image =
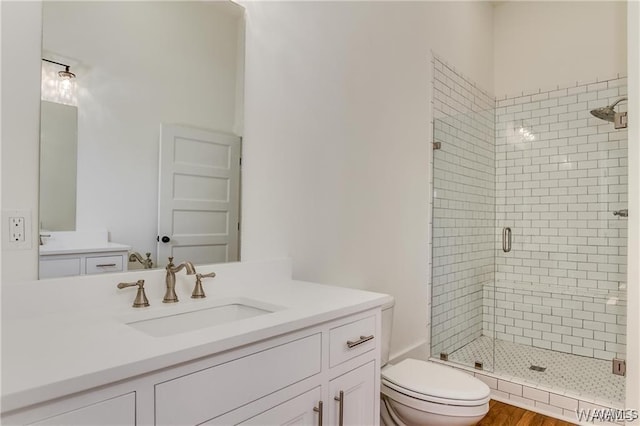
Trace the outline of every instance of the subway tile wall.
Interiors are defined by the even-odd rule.
[[[621,291],[573,288],[540,284],[518,283],[499,281],[495,284],[486,285],[483,299],[485,316],[483,327],[484,335],[491,335],[501,340],[546,349],[577,355],[606,360],[617,358],[626,358],[626,293]]]
[[[433,154],[432,267],[431,330],[432,354],[451,353],[481,335],[521,344],[601,359],[624,358],[626,351],[626,219],[613,216],[613,211],[627,208],[627,132],[592,116],[589,111],[612,103],[626,93],[626,78],[618,78],[496,100],[444,61],[436,57],[433,62],[434,70],[433,126],[434,140],[442,144]],[[505,225],[512,229],[512,251],[502,252],[500,238]],[[615,108],[624,111],[627,103],[621,103]]]
[[[440,142],[440,149],[433,151],[432,268],[432,327],[431,332],[432,352],[436,357],[440,352],[450,353],[482,335],[483,321],[483,287],[494,281],[495,183],[495,102],[492,96],[484,92],[446,63],[435,57],[434,62],[434,97],[433,102],[434,120],[433,125],[435,142]]]
[[[615,130],[613,124],[591,116],[590,110],[611,104],[626,93],[626,78],[615,78],[546,92],[498,100],[496,111],[496,238],[501,237],[503,226],[512,229],[512,251],[505,254],[497,240],[495,286],[487,285],[485,291],[485,330],[491,331],[495,320],[495,336],[500,339],[580,355],[604,359],[625,357],[626,293],[626,235],[627,219],[612,215],[614,211],[627,208],[627,130]],[[624,111],[627,103],[621,103],[615,109]],[[490,300],[495,295],[495,311]]]

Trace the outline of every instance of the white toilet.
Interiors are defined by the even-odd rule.
[[[437,363],[413,359],[406,359],[394,365],[388,364],[389,350],[393,312],[393,303],[383,307],[382,320],[382,338],[383,336],[381,391],[381,425],[390,426],[473,426],[486,415],[489,409],[490,389],[484,382],[465,373]]]

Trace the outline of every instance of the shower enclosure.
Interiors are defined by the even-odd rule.
[[[624,373],[626,319],[627,133],[622,126],[626,97],[626,78],[616,78],[547,91],[537,91],[517,97],[493,98],[440,59],[434,58],[432,189],[431,357],[535,388],[606,406],[620,406],[624,401],[624,377],[613,372]],[[596,109],[611,116],[612,120],[604,121],[589,112]],[[615,127],[612,112],[618,112]]]

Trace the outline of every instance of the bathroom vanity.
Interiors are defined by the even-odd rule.
[[[74,276],[79,275],[128,271],[128,253],[131,247],[126,245],[108,241],[108,231],[100,231],[76,232],[78,231],[42,233],[41,239],[43,243],[39,247],[39,277],[42,279]]]
[[[377,424],[379,420],[381,306],[392,299],[386,295],[292,280],[288,261],[197,266],[198,272],[217,272],[216,278],[203,281],[207,299],[190,299],[194,276],[176,275],[176,289],[180,302],[163,305],[164,270],[65,279],[70,292],[75,292],[75,303],[62,299],[50,304],[44,300],[63,288],[61,279],[10,286],[5,295],[20,303],[36,290],[41,290],[34,305],[21,309],[3,307],[2,424],[87,425],[285,424],[295,419],[303,425]],[[145,279],[150,308],[131,308],[135,289],[116,290],[118,281]],[[91,297],[98,306],[86,309]]]

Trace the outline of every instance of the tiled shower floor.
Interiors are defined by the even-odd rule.
[[[449,355],[449,361],[473,366],[475,361],[482,361],[485,370],[504,376],[510,376],[530,384],[572,394],[587,399],[595,399],[619,403],[625,401],[625,382],[624,377],[612,374],[612,362],[553,351],[495,339],[495,359],[497,370],[493,366],[493,338],[482,336]],[[530,369],[531,365],[546,367],[545,372],[538,372]]]

